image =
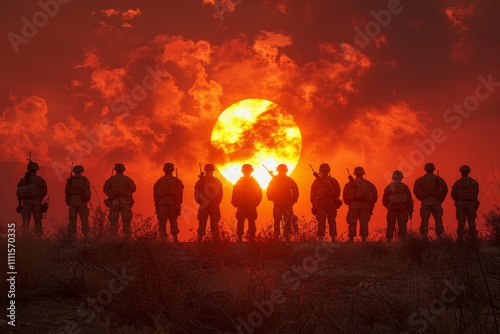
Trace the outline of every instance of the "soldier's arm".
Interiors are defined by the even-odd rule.
[[[388,199],[390,190],[389,187],[386,187],[384,190],[382,198],[382,203],[384,207],[388,208],[389,206],[389,201]]]
[[[407,198],[407,204],[408,212],[411,213],[414,211],[414,205],[413,201],[412,194],[408,186],[407,185],[405,189]]]
[[[448,187],[444,179],[443,178],[439,178],[442,180],[440,180],[444,191],[444,196],[446,196],[448,192]]]
[[[105,181],[103,188],[103,192],[107,195],[109,194],[110,186],[110,179],[109,179]]]
[[[455,201],[459,200],[458,199],[458,193],[457,186],[458,188],[457,182],[455,182],[452,187],[451,194],[452,199]]]
[[[184,186],[181,180],[178,180],[178,200],[179,204],[183,202],[183,194]]]
[[[39,177],[40,181],[40,186],[42,194],[42,198],[43,198],[47,195],[48,191],[48,188],[45,180],[41,177]]]
[[[131,193],[135,192],[137,188],[134,181],[130,178],[128,178],[127,183],[128,183],[128,187],[131,192]]]
[[[342,196],[343,194],[343,202],[347,204],[348,206],[350,203],[350,202],[347,196],[348,191],[349,183],[345,185],[343,191]]]
[[[316,199],[317,185],[316,186],[317,179],[315,179],[312,184],[311,187],[310,196],[310,200],[311,204],[315,204],[314,203]]]
[[[292,182],[293,201],[296,202],[298,201],[299,195],[299,189],[297,183],[291,179],[290,179]]]
[[[374,197],[373,204],[375,204],[378,200],[378,192],[374,184],[372,182],[371,184],[372,190],[374,193]]]
[[[341,192],[340,184],[339,183],[336,179],[332,179],[332,181],[334,185],[335,194],[334,194],[336,198],[340,198]]]
[[[91,198],[91,193],[90,184],[89,180],[85,177],[85,193],[87,201],[89,201]]]
[[[474,192],[474,196],[477,200],[479,193],[479,185],[477,181],[473,180],[473,188]]]

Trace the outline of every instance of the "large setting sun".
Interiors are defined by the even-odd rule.
[[[218,167],[222,175],[231,182],[235,183],[241,175],[241,166],[246,163],[251,164],[254,168],[253,175],[257,180],[264,189],[272,178],[263,166],[273,171],[279,163],[287,164],[290,174],[297,164],[300,157],[302,145],[301,132],[292,116],[275,103],[264,99],[246,99],[233,104],[222,112],[214,126],[211,137],[211,141],[214,148],[221,151],[225,159]]]

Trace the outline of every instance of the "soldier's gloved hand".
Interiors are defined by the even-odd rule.
[[[412,218],[412,212],[410,212],[409,215],[408,214],[410,221]]]
[[[22,209],[22,207],[20,204],[18,207],[17,205],[16,211],[18,214],[21,213]]]

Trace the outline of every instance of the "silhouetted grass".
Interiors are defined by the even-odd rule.
[[[261,230],[254,243],[236,243],[231,227],[235,222],[221,223],[222,238],[216,241],[208,237],[202,242],[179,243],[165,242],[157,240],[157,225],[150,217],[134,216],[134,235],[129,239],[111,239],[107,234],[107,216],[98,208],[93,208],[91,218],[92,234],[87,238],[69,242],[65,234],[66,226],[61,226],[55,234],[42,239],[28,235],[19,235],[16,243],[17,277],[18,329],[25,333],[53,332],[63,334],[68,323],[85,333],[224,333],[250,332],[242,325],[241,318],[257,333],[397,333],[401,332],[486,333],[496,332],[500,299],[500,256],[492,241],[456,243],[451,239],[425,241],[412,233],[405,239],[387,243],[379,232],[366,243],[315,243],[316,222],[299,220],[300,233],[293,236],[290,243],[271,240],[271,227]],[[258,306],[273,300],[279,291],[281,301],[262,311]],[[448,282],[460,287],[456,295],[450,293]],[[126,284],[117,280],[117,274],[126,273]],[[428,316],[422,315],[427,309],[437,311]],[[322,249],[327,256],[318,257],[317,249]],[[262,315],[252,320],[257,313]]]

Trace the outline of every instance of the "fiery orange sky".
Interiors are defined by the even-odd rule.
[[[298,216],[311,219],[309,193],[313,177],[308,166],[328,162],[342,187],[347,181],[346,168],[362,165],[381,195],[393,170],[402,169],[410,186],[422,174],[425,162],[434,162],[450,187],[459,176],[458,166],[468,163],[481,186],[481,212],[486,212],[497,201],[500,190],[494,176],[500,177],[499,137],[500,77],[499,2],[495,0],[475,1],[372,1],[288,0],[92,1],[43,0],[10,2],[3,5],[0,23],[2,33],[0,73],[0,167],[2,182],[0,221],[21,220],[16,213],[15,185],[24,173],[29,152],[41,166],[40,174],[47,180],[51,204],[44,225],[63,224],[67,213],[62,191],[72,163],[85,165],[87,176],[95,188],[92,204],[103,200],[102,186],[114,163],[121,162],[138,185],[134,210],[146,216],[153,215],[152,187],[166,161],[174,162],[186,187],[180,230],[185,239],[197,228],[196,211],[192,188],[197,179],[198,163],[221,163],[227,160],[210,142],[212,129],[222,111],[231,105],[245,99],[254,98],[273,101],[293,117],[302,134],[302,153],[292,176],[299,185],[301,194],[295,209]],[[233,221],[235,210],[229,204],[232,186],[226,180],[222,210],[224,221]],[[448,233],[456,230],[453,203],[449,197],[445,203],[444,220]],[[272,204],[265,199],[259,208],[258,224],[270,225]],[[385,226],[385,210],[378,201],[370,230]],[[347,231],[345,205],[337,217],[340,233]],[[416,213],[412,228],[419,226]]]

